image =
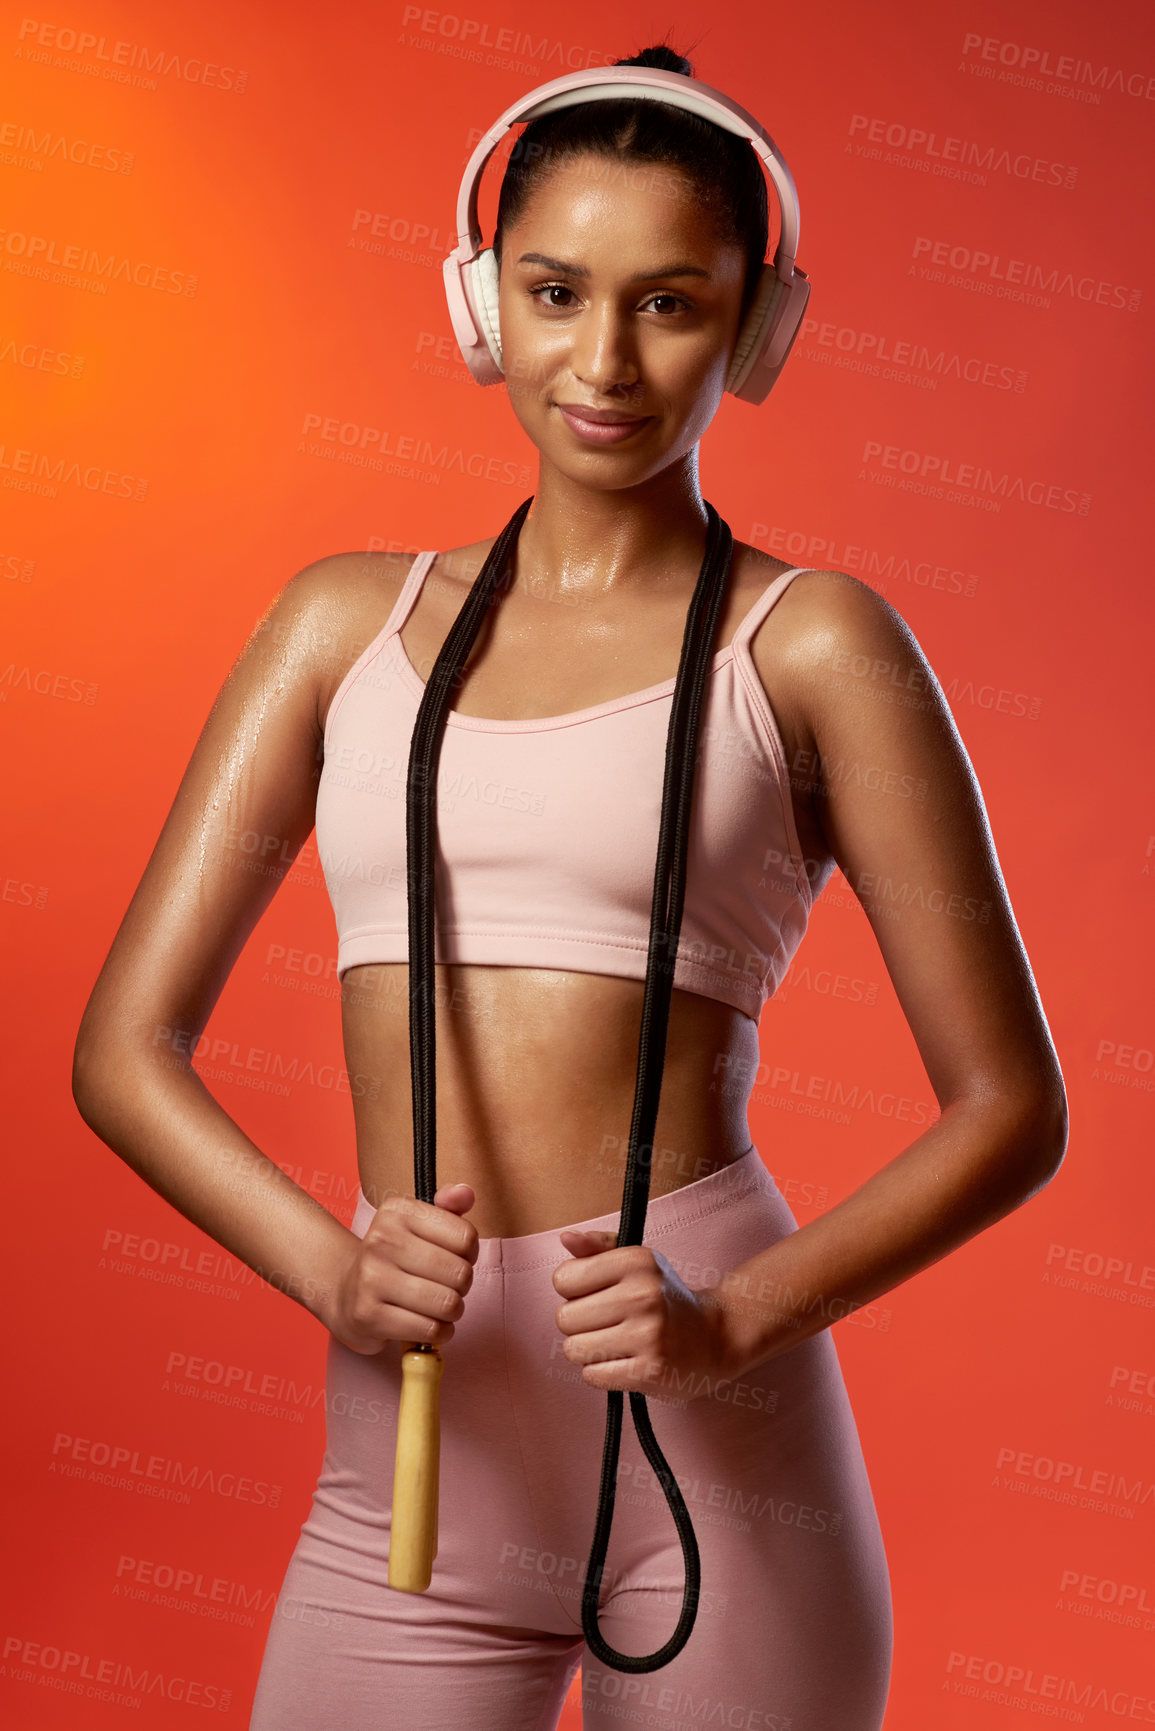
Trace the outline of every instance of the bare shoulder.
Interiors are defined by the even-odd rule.
[[[318,724],[322,729],[333,695],[350,667],[380,632],[395,607],[416,555],[409,553],[355,551],[326,555],[299,570],[277,593],[256,630],[271,633],[281,648],[307,650],[317,683]]]
[[[842,649],[865,653],[874,648],[917,648],[916,639],[900,613],[881,595],[857,577],[837,570],[807,569],[798,572],[752,639],[752,646],[777,647],[787,660],[799,667],[827,666],[831,655]],[[762,628],[773,620],[775,625],[768,631]]]
[[[393,612],[418,553],[373,551],[330,554],[301,569],[280,592],[264,623],[309,642],[318,674],[318,721],[322,733],[332,699],[349,669],[380,633]],[[435,615],[439,641],[448,630],[495,541],[495,536],[468,545],[436,551],[429,579],[422,586],[418,610]]]
[[[805,570],[796,575],[751,638],[750,651],[756,668],[782,715],[783,731],[790,733],[798,750],[813,751],[825,718],[834,713],[877,714],[880,703],[892,711],[899,707],[914,715],[941,715],[947,709],[941,688],[910,625],[888,600],[855,576],[836,570]]]
[[[387,603],[385,618],[395,602],[416,556],[412,553],[352,551],[326,555],[300,569],[289,581],[281,593],[293,596],[298,607],[306,607],[318,614],[330,613],[335,621],[358,619],[367,614],[371,622],[374,609]]]

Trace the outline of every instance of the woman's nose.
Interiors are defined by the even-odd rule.
[[[570,365],[573,374],[593,391],[603,393],[635,383],[638,378],[636,340],[628,316],[609,304],[587,308],[572,326]]]

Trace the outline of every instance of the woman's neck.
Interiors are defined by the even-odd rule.
[[[617,490],[587,487],[542,461],[538,485],[518,539],[517,558],[518,580],[548,579],[553,592],[561,589],[594,602],[630,591],[696,580],[705,546],[708,518],[698,485],[696,447],[686,457],[639,486]]]

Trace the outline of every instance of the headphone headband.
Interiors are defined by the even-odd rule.
[[[497,313],[497,276],[491,248],[482,248],[477,206],[482,169],[512,126],[580,103],[627,98],[661,101],[690,112],[748,141],[763,164],[774,187],[781,215],[781,233],[773,260],[763,266],[762,281],[740,333],[726,388],[748,401],[761,402],[776,379],[799,328],[809,293],[809,279],[795,264],[800,222],[798,198],[790,170],[768,133],[751,114],[724,93],[683,74],[650,67],[610,66],[561,76],[540,86],[511,104],[480,139],[463,173],[457,200],[458,247],[442,263],[450,311],[461,352],[478,383],[498,383],[503,375]]]

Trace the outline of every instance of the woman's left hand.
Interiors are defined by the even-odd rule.
[[[555,1314],[558,1327],[566,1338],[563,1351],[570,1362],[582,1366],[582,1380],[593,1389],[636,1390],[655,1400],[681,1405],[733,1379],[741,1367],[733,1317],[715,1289],[690,1290],[664,1256],[647,1246],[616,1246],[616,1232],[567,1229],[558,1234],[573,1258],[553,1271],[553,1286],[566,1301]]]

